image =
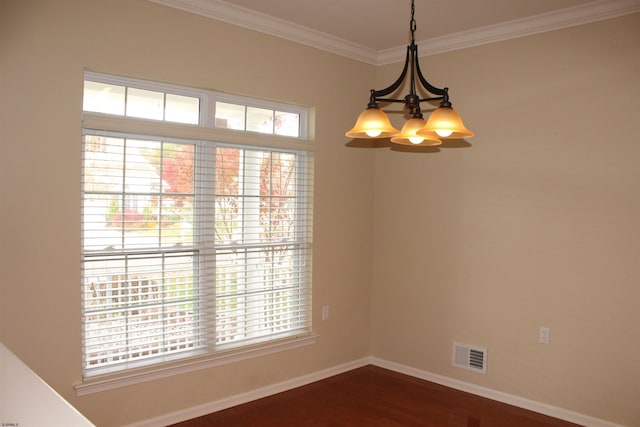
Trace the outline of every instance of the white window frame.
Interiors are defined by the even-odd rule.
[[[297,138],[263,134],[247,131],[231,131],[241,136],[225,138],[230,135],[229,131],[219,132],[210,126],[215,118],[215,114],[210,107],[217,101],[234,103],[294,112],[300,115],[300,124],[301,134],[308,135],[307,130],[309,110],[284,104],[280,104],[178,86],[85,72],[85,78],[89,80],[175,94],[200,97],[200,123],[196,126],[205,130],[194,133],[189,130],[195,125],[176,124],[153,120],[154,133],[149,133],[149,120],[122,116],[105,115],[101,113],[85,112],[83,122],[83,132],[88,133],[123,135],[169,141],[173,138],[177,141],[186,141],[192,143],[213,145],[218,144],[225,146],[230,144],[237,148],[265,150],[276,150],[280,148],[291,150],[292,144],[284,141],[297,140],[294,144],[298,150],[306,153],[306,163],[298,170],[300,185],[306,185],[308,179],[312,180],[313,172],[311,168],[313,163],[313,144],[301,136]],[[213,351],[197,351],[186,353],[186,357],[167,357],[164,361],[150,365],[133,363],[112,374],[107,368],[102,375],[99,369],[89,375],[83,375],[83,382],[75,386],[77,395],[84,395],[176,374],[219,365],[314,343],[317,336],[312,331],[311,316],[311,304],[309,300],[308,307],[309,326],[306,333],[290,336],[286,334],[275,340],[259,340],[241,346],[229,345],[221,345]],[[145,133],[122,132],[122,128],[131,129],[139,129]],[[309,255],[311,251],[311,237],[305,242]],[[313,209],[311,205],[313,195],[308,195],[309,209]],[[112,116],[104,121],[103,116]],[[310,225],[306,225],[302,228],[310,229]],[[185,135],[184,139],[175,135]],[[297,221],[305,221],[301,216]],[[173,135],[168,137],[160,135]],[[310,258],[305,261],[310,263]]]

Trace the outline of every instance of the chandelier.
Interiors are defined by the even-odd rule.
[[[346,132],[345,136],[352,138],[390,138],[393,143],[408,145],[431,146],[442,144],[441,139],[450,138],[465,138],[475,135],[465,127],[459,115],[452,107],[448,93],[448,88],[438,88],[429,83],[423,75],[418,62],[418,47],[415,42],[414,35],[416,28],[414,0],[412,0],[410,28],[411,36],[411,42],[407,47],[407,52],[403,70],[397,80],[388,87],[380,90],[372,89],[369,102],[366,109],[359,115],[354,128]],[[410,117],[400,131],[393,127],[388,117],[378,106],[378,102],[403,103],[407,109]],[[408,71],[410,80],[409,93],[403,98],[384,98],[397,90],[406,78]],[[423,117],[420,103],[440,100],[439,107],[430,114],[427,122]],[[420,98],[417,91],[417,81],[422,87],[432,97]]]

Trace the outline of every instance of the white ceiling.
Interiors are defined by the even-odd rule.
[[[410,39],[409,25],[411,14],[411,0],[149,0],[154,2],[305,44],[376,65],[399,61],[404,58],[406,46]],[[640,11],[640,0],[415,0],[416,38],[421,55],[444,52],[587,23]]]

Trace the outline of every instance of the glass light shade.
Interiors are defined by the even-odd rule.
[[[429,146],[440,145],[442,142],[438,139],[430,135],[424,136],[420,136],[416,134],[418,130],[422,129],[425,126],[426,122],[423,118],[410,118],[404,125],[400,133],[392,137],[391,141],[398,144],[421,146]]]
[[[390,137],[398,133],[400,131],[392,126],[386,114],[378,108],[368,108],[359,115],[354,128],[347,132],[346,132],[345,136],[352,138],[383,138]]]
[[[427,136],[437,138],[462,138],[471,137],[475,134],[465,127],[460,116],[453,108],[447,107],[440,107],[431,113],[425,127],[417,132],[417,135],[422,136]]]

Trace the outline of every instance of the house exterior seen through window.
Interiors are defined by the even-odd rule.
[[[155,90],[146,82],[136,88],[136,82],[92,75],[85,76],[85,117],[94,112],[114,117],[115,122],[157,121],[157,134],[136,134],[110,129],[90,129],[85,125],[82,148],[82,284],[83,374],[87,377],[197,356],[215,355],[222,351],[308,335],[311,331],[311,232],[313,165],[309,151],[229,143],[219,140],[162,137],[163,123],[170,122],[191,126],[231,127],[245,132],[250,143],[252,131],[301,139],[301,123],[306,123],[306,111],[277,105],[270,109],[204,100],[208,92],[159,85]],[[203,111],[203,105],[212,105],[217,112]]]

